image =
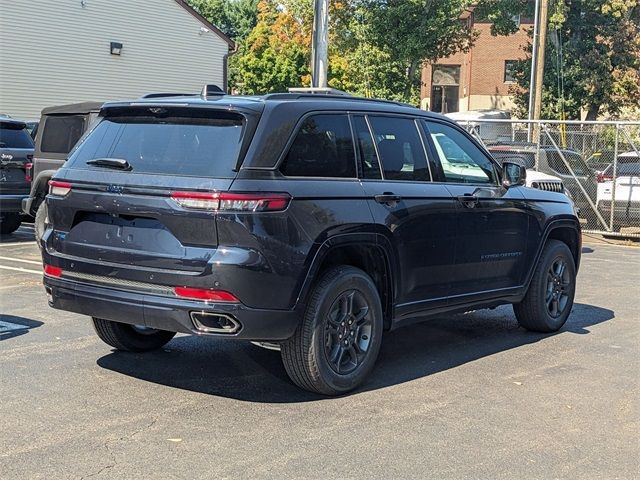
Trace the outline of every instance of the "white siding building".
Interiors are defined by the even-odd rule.
[[[204,84],[212,83],[226,89],[226,59],[234,48],[233,42],[181,0],[0,0],[0,112],[25,120],[39,118],[42,109],[49,106],[70,103],[135,98],[150,92],[176,92],[199,93]],[[112,47],[122,46],[120,55],[112,54]]]

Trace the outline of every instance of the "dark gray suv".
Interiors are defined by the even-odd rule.
[[[34,152],[34,145],[25,122],[12,119],[6,116],[0,116],[0,234],[10,234],[18,229],[22,221],[22,213],[21,204],[23,199],[28,196],[30,185],[29,171]]]
[[[506,159],[501,167],[467,132],[446,118],[400,104],[344,96],[292,93],[250,97],[217,95],[145,99],[105,104],[94,127],[83,137],[49,185],[49,223],[42,240],[46,290],[51,307],[91,315],[98,337],[118,350],[145,351],[161,347],[179,332],[222,339],[259,341],[279,344],[286,371],[299,387],[324,394],[340,394],[359,386],[373,367],[385,332],[435,314],[513,304],[517,319],[524,328],[548,333],[560,329],[571,312],[581,248],[580,228],[572,202],[564,194],[524,188],[525,165]]]

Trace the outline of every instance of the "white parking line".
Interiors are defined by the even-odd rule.
[[[1,265],[0,264],[0,269],[2,269],[16,271],[27,273],[32,273],[37,274],[42,276],[43,272],[39,270],[34,270],[17,267],[12,267]]]
[[[32,246],[35,241],[36,240],[29,242],[28,241],[18,242],[14,242],[0,243],[0,247],[11,246]]]
[[[21,259],[14,258],[8,257],[0,256],[0,260],[7,260],[13,262],[27,263],[37,265],[42,265],[42,261],[37,261]]]

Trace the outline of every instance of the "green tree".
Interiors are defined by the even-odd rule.
[[[209,21],[218,27],[228,36],[237,42],[242,42],[254,28],[257,22],[257,10],[258,0],[188,0],[189,4]]]
[[[273,0],[262,0],[258,5],[258,19],[255,27],[247,37],[245,43],[237,56],[237,69],[232,79],[232,83],[242,94],[260,94],[285,91],[288,87],[309,84],[309,63],[311,42],[310,37],[310,29],[301,18],[295,16],[280,3]]]
[[[362,17],[361,24],[365,31],[362,48],[365,53],[375,52],[374,59],[382,61],[394,78],[403,71],[402,89],[393,96],[401,96],[404,101],[415,102],[419,93],[421,70],[424,63],[432,63],[439,59],[460,51],[466,51],[472,45],[475,35],[467,23],[460,20],[461,15],[471,2],[467,0],[361,0],[358,2],[362,8]]]
[[[579,119],[582,110],[587,111],[587,120],[594,120],[603,113],[616,118],[627,107],[637,107],[640,103],[640,6],[637,0],[555,0],[550,3],[549,30],[545,52],[545,69],[543,91],[543,117],[548,118],[560,118]],[[528,107],[531,60],[519,61],[516,68],[516,85],[513,91],[518,109],[517,114],[526,116]],[[521,6],[521,14],[529,7],[518,0],[484,0],[493,6],[492,12],[500,22],[495,34],[507,34],[515,28],[515,24],[509,25],[509,17]],[[530,57],[532,45],[528,45],[526,51]],[[487,9],[487,3],[483,3],[482,8]]]

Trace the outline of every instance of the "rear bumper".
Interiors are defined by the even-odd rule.
[[[22,203],[25,198],[28,198],[28,193],[23,194],[9,195],[0,194],[0,210],[4,213],[22,213]]]
[[[35,216],[35,212],[32,212],[32,206],[34,201],[34,197],[28,196],[27,196],[21,200],[21,208],[22,212],[28,215],[30,215]]]
[[[144,325],[152,328],[204,336],[263,341],[275,341],[284,340],[292,336],[301,317],[296,310],[264,310],[249,308],[241,304],[204,302],[133,292],[44,276],[44,284],[49,296],[49,305],[54,308],[104,319],[135,325]],[[235,333],[212,333],[198,329],[191,318],[190,312],[218,314],[235,319],[240,325],[240,329]]]

